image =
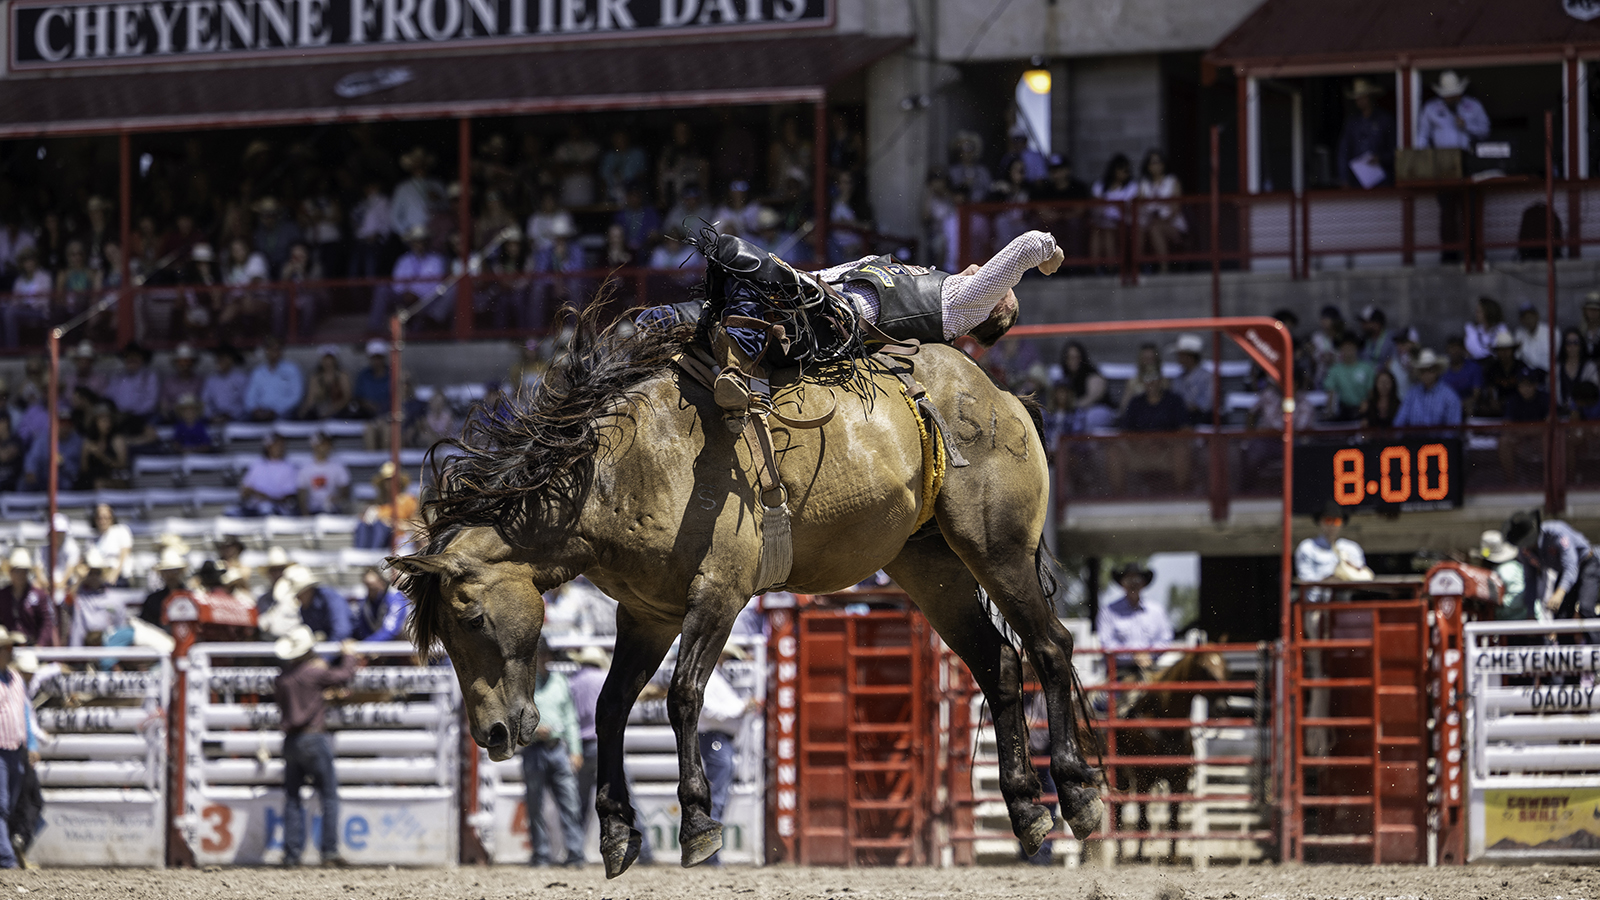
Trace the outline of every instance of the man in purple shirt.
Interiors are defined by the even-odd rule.
[[[307,834],[300,789],[308,780],[320,796],[322,812],[319,852],[323,866],[345,866],[339,851],[339,801],[332,740],[326,729],[324,691],[347,685],[365,660],[355,654],[353,641],[342,642],[340,660],[332,667],[314,653],[316,639],[309,625],[297,625],[275,643],[273,652],[282,662],[282,668],[275,680],[274,693],[284,733],[282,756],[284,763],[284,867],[298,866]]]
[[[586,829],[589,815],[593,812],[597,774],[597,752],[596,715],[597,702],[610,662],[609,655],[602,649],[593,645],[584,647],[572,657],[580,668],[569,676],[568,682],[575,709],[582,749],[582,763],[577,775],[581,813],[580,820]]]
[[[56,646],[57,638],[53,603],[43,587],[32,582],[34,565],[33,554],[23,547],[17,547],[12,551],[8,560],[10,571],[10,583],[0,589],[0,626],[10,632],[24,634],[29,643],[38,646]]]
[[[427,229],[423,226],[415,226],[406,231],[407,251],[395,262],[391,284],[379,286],[375,289],[369,315],[369,330],[375,333],[387,333],[386,318],[393,307],[410,305],[418,300],[433,297],[447,273],[447,264],[443,255],[429,249]],[[445,320],[453,309],[453,304],[442,300],[427,310],[429,317],[437,321]]]
[[[150,366],[151,352],[137,343],[129,343],[121,353],[124,371],[113,378],[107,389],[107,396],[116,406],[118,411],[129,426],[142,428],[157,412],[160,398],[160,378]]]

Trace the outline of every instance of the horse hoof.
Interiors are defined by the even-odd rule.
[[[1091,788],[1079,787],[1071,789],[1063,798],[1063,809],[1069,809],[1073,811],[1067,823],[1074,837],[1080,841],[1088,838],[1098,829],[1102,821],[1104,810],[1104,804],[1097,792]]]
[[[639,856],[641,848],[642,836],[638,830],[629,827],[626,840],[610,839],[602,842],[601,853],[608,879],[616,878],[626,871]]]
[[[703,862],[722,848],[723,844],[722,836],[723,826],[714,822],[712,827],[702,833],[686,838],[680,838],[682,855],[681,860],[682,867],[689,868]]]
[[[1047,810],[1036,805],[1031,808],[1038,813],[1023,827],[1018,835],[1025,856],[1030,858],[1036,855],[1055,826],[1055,817]]]

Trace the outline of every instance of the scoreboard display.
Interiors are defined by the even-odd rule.
[[[1462,442],[1459,437],[1392,440],[1368,440],[1357,443],[1317,444],[1294,447],[1294,512],[1308,514],[1330,498],[1347,510],[1416,511],[1460,508],[1463,496]]]

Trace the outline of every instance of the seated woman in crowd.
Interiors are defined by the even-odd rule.
[[[1080,433],[1111,426],[1117,415],[1108,404],[1106,380],[1092,362],[1085,347],[1079,341],[1069,341],[1064,345],[1061,356],[1062,378],[1071,391],[1074,399],[1074,430]]]
[[[403,547],[409,541],[419,506],[417,497],[407,492],[411,479],[403,472],[396,472],[393,462],[385,462],[371,480],[379,497],[362,512],[353,539],[356,548],[388,550],[391,546]],[[394,491],[398,481],[398,498]]]
[[[1381,369],[1374,376],[1370,391],[1359,409],[1359,417],[1365,427],[1372,428],[1388,428],[1392,427],[1400,405],[1400,399],[1397,382],[1392,372],[1387,369]]]
[[[112,506],[107,503],[98,503],[93,509],[89,520],[95,534],[91,546],[99,552],[108,566],[107,580],[114,585],[126,586],[133,543],[132,533],[127,525],[120,523]]]
[[[1119,235],[1124,217],[1121,203],[1135,199],[1139,192],[1139,184],[1132,176],[1131,164],[1127,156],[1118,153],[1108,163],[1102,178],[1092,186],[1093,197],[1108,203],[1096,206],[1092,214],[1089,249],[1091,258],[1114,263],[1119,256]]]
[[[316,370],[307,381],[305,394],[298,411],[298,418],[317,420],[352,416],[358,411],[353,408],[352,390],[350,378],[340,365],[338,348],[329,345],[321,349]]]
[[[128,440],[116,427],[114,414],[109,406],[102,404],[94,409],[83,438],[80,480],[87,489],[125,489],[131,481]]]
[[[1158,260],[1160,271],[1165,272],[1169,270],[1168,254],[1182,245],[1187,233],[1187,222],[1178,203],[1146,202],[1140,208],[1140,226],[1145,240]],[[1176,176],[1170,173],[1163,153],[1153,149],[1147,153],[1142,164],[1137,196],[1146,201],[1170,200],[1182,196],[1181,184]]]

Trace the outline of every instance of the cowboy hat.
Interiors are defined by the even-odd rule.
[[[88,339],[84,339],[79,342],[72,354],[78,358],[95,358],[98,354],[92,341]]]
[[[422,146],[416,146],[400,156],[398,161],[401,169],[409,169],[419,165],[426,166],[431,164],[433,160],[432,154]]]
[[[571,661],[581,666],[586,665],[593,666],[603,669],[609,668],[610,662],[610,656],[604,649],[593,645],[583,647],[571,656]]]
[[[386,461],[379,468],[372,478],[372,483],[377,484],[388,481],[396,475],[396,469],[392,461]],[[403,470],[398,474],[402,491],[410,482],[410,477]]]
[[[129,625],[133,631],[132,646],[152,648],[170,655],[176,649],[176,641],[166,632],[155,626],[139,618],[135,617],[129,620]]]
[[[14,548],[9,555],[7,565],[12,569],[34,569],[34,556],[28,549],[19,546]]]
[[[27,643],[27,637],[20,632],[9,630],[0,625],[0,644],[9,646],[13,646]]]
[[[1502,529],[1505,541],[1510,544],[1523,549],[1531,548],[1538,540],[1541,529],[1542,515],[1538,510],[1527,512],[1518,512],[1513,514]]]
[[[1493,344],[1493,349],[1512,349],[1520,346],[1518,340],[1507,330],[1502,330],[1497,332]]]
[[[389,354],[390,348],[389,343],[380,339],[372,339],[367,342],[365,346],[365,353],[368,357],[375,356],[385,357]]]
[[[183,552],[175,547],[170,546],[162,549],[155,567],[156,571],[171,570],[187,570],[188,563]]]
[[[37,654],[31,650],[16,650],[12,662],[12,667],[22,674],[29,675],[35,674],[38,670],[40,665]]]
[[[304,590],[318,584],[319,580],[311,570],[301,564],[293,564],[286,568],[273,588],[273,597],[277,603],[296,604],[298,595]]]
[[[1444,360],[1430,348],[1422,348],[1417,354],[1413,363],[1413,368],[1419,371],[1435,368],[1440,368],[1444,366]]]
[[[1364,77],[1356,77],[1345,92],[1346,97],[1353,100],[1368,96],[1377,96],[1386,93],[1386,89],[1381,84]]]
[[[98,547],[90,545],[83,555],[83,564],[87,570],[106,570],[115,568],[114,564],[108,560]]]
[[[214,252],[212,247],[207,243],[197,243],[190,249],[190,257],[193,262],[210,262],[214,261]]]
[[[424,225],[418,224],[407,229],[405,233],[405,240],[409,242],[416,241],[425,241],[428,237],[428,228]]]
[[[1460,77],[1454,70],[1446,70],[1439,76],[1439,81],[1431,86],[1432,90],[1441,98],[1449,98],[1458,97],[1464,94],[1470,83],[1470,79]]]
[[[1518,554],[1518,548],[1505,540],[1501,532],[1497,530],[1486,530],[1481,537],[1481,544],[1479,552],[1482,557],[1495,564],[1505,563],[1515,559]]]
[[[1583,305],[1584,308],[1600,308],[1600,291],[1591,291],[1587,295]]]
[[[274,213],[280,212],[282,208],[275,197],[269,195],[263,197],[253,205],[252,210],[259,214]]]
[[[273,545],[267,552],[266,559],[264,565],[267,568],[285,568],[293,563],[286,551],[280,546]]]
[[[1204,353],[1204,342],[1200,336],[1193,334],[1182,334],[1177,339],[1175,346],[1175,353],[1188,353],[1199,355]]]
[[[1112,580],[1119,585],[1130,576],[1138,576],[1141,581],[1141,587],[1149,585],[1153,580],[1153,572],[1140,561],[1131,561],[1118,567],[1112,571]]]
[[[727,643],[721,651],[721,655],[730,657],[737,660],[749,660],[749,655],[743,647],[733,643]]]
[[[303,623],[292,628],[274,643],[274,655],[281,660],[290,661],[298,659],[310,653],[315,646],[316,638],[310,627]]]
[[[197,354],[192,345],[187,342],[182,342],[177,345],[174,352],[174,359],[182,360],[185,359],[192,360],[197,358]]]

